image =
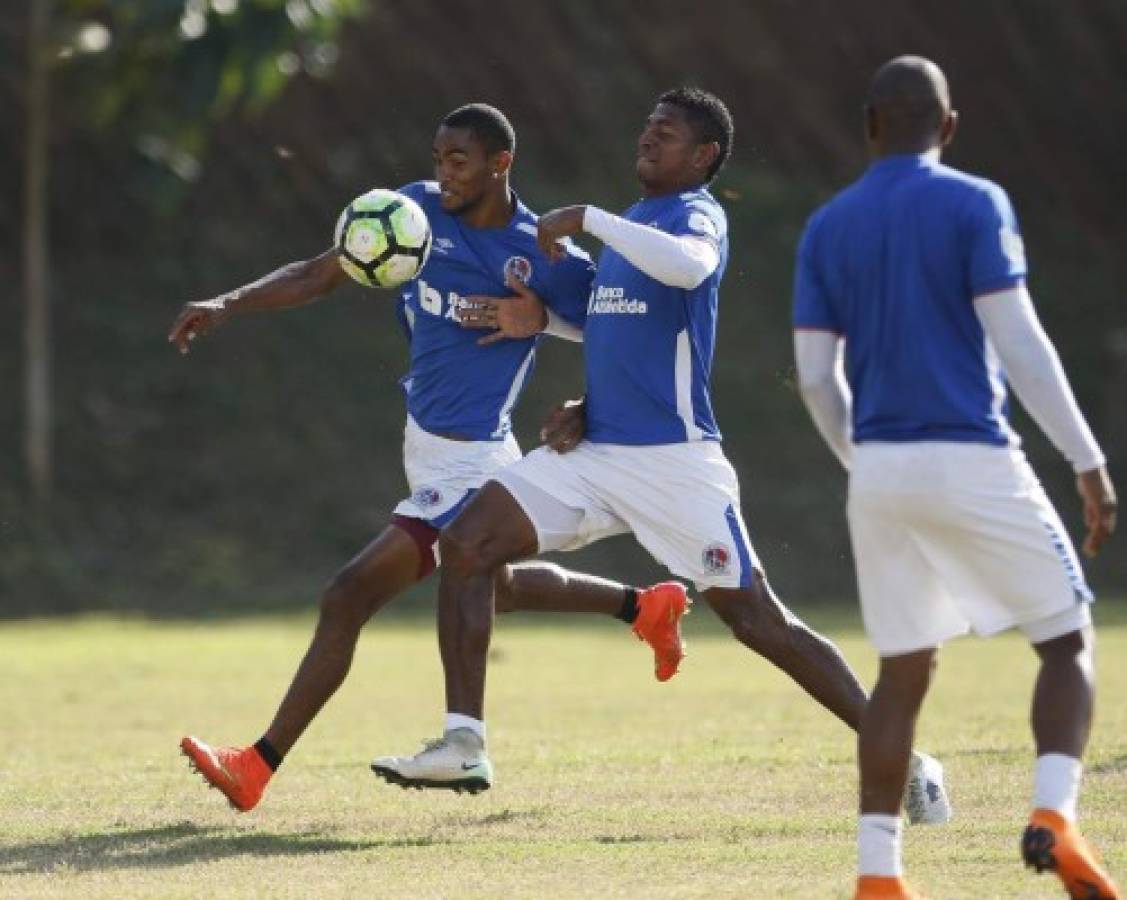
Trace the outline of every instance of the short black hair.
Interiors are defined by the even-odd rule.
[[[481,143],[489,155],[502,151],[514,152],[516,147],[516,137],[514,129],[504,114],[497,108],[484,103],[475,102],[459,107],[448,114],[442,121],[442,126],[467,130]]]
[[[700,143],[716,142],[720,149],[719,155],[707,173],[706,180],[711,182],[730,155],[734,140],[734,124],[730,112],[724,103],[715,95],[702,89],[693,87],[680,87],[665,92],[658,98],[658,102],[674,105],[684,110],[689,121],[695,132]]]

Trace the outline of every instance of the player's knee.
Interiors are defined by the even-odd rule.
[[[347,627],[361,627],[371,615],[374,607],[372,598],[350,567],[346,567],[337,573],[322,593],[320,605],[320,615],[322,623]]]
[[[736,639],[757,653],[773,661],[780,661],[794,650],[804,626],[776,601],[760,579],[754,586],[738,594],[738,602],[729,603],[720,613]]]
[[[440,556],[444,570],[462,577],[484,574],[492,570],[496,563],[489,559],[486,551],[487,541],[481,532],[460,525],[457,519],[442,530],[439,537]]]
[[[1035,648],[1043,663],[1050,665],[1065,665],[1078,667],[1090,674],[1094,668],[1094,652],[1095,638],[1093,630],[1089,627],[1083,627],[1035,644]]]

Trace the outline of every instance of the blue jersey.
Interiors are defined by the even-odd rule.
[[[587,400],[587,436],[592,442],[631,445],[655,445],[720,439],[708,391],[715,343],[719,285],[726,265],[728,253],[727,221],[723,210],[704,187],[683,193],[643,199],[624,213],[624,218],[674,235],[699,237],[715,242],[721,258],[717,269],[695,289],[687,290],[664,284],[645,274],[609,246],[602,250],[588,307],[584,335]]]
[[[794,302],[794,327],[835,331],[845,337],[847,378],[853,394],[853,438],[855,442],[943,440],[1005,445],[1017,441],[1008,424],[1003,372],[973,308],[973,298],[1019,285],[1026,273],[1023,245],[1011,205],[1002,188],[919,155],[885,157],[872,165],[864,176],[816,212],[808,223],[799,247]]]
[[[418,182],[399,189],[420,204],[429,219],[433,237],[431,255],[416,279],[404,286],[398,302],[398,314],[410,340],[410,369],[401,381],[409,413],[425,431],[475,440],[502,440],[511,430],[510,414],[533,368],[538,337],[518,340],[506,339],[483,347],[476,344],[483,331],[463,328],[454,319],[455,311],[471,295],[505,297],[513,293],[505,284],[506,273],[516,273],[560,318],[582,328],[594,268],[588,255],[573,244],[562,261],[552,265],[536,244],[536,216],[514,196],[515,212],[506,226],[495,228],[472,228],[442,209],[437,182]]]

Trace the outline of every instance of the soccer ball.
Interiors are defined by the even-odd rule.
[[[432,234],[426,215],[418,204],[407,196],[391,190],[373,189],[352,201],[341,214],[335,227],[335,243],[338,250],[340,265],[349,276],[362,285],[369,287],[394,288],[414,278],[425,264],[431,248]]]

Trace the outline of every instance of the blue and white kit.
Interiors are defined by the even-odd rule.
[[[583,228],[604,242],[587,311],[584,340],[587,387],[587,432],[579,447],[563,455],[541,447],[497,476],[521,505],[537,530],[540,550],[573,549],[604,537],[628,531],[673,574],[693,581],[699,589],[750,586],[760,567],[741,517],[737,475],[723,454],[708,389],[715,342],[719,286],[728,256],[727,220],[722,209],[704,187],[686,192],[643,199],[619,217],[588,206]],[[684,258],[686,278],[669,262]]]
[[[397,302],[397,314],[410,343],[410,366],[401,383],[406,398],[408,417],[404,443],[404,461],[411,494],[394,511],[440,527],[454,517],[472,493],[504,465],[520,457],[520,450],[511,432],[511,413],[533,369],[539,336],[520,340],[508,339],[482,346],[477,343],[482,333],[462,327],[454,318],[469,296],[505,297],[513,293],[504,282],[511,273],[528,285],[558,318],[582,329],[594,268],[586,252],[571,244],[564,259],[552,265],[536,244],[536,216],[513,194],[514,215],[503,228],[471,228],[441,207],[438,183],[427,181],[409,184],[399,190],[419,203],[429,219],[433,238],[431,255],[416,279],[405,285]]]
[[[820,429],[850,470],[849,520],[866,629],[882,655],[895,655],[934,646],[971,628],[985,635],[1019,625],[1035,640],[1045,640],[1087,624],[1090,594],[1068,534],[1023,455],[1009,420],[1002,356],[1019,363],[1021,355],[1002,342],[1002,321],[1016,323],[1017,340],[1037,349],[1048,345],[1028,303],[1024,247],[1010,201],[1000,186],[940,164],[934,155],[885,156],[810,218],[799,247],[793,308],[800,381]],[[1054,352],[1040,354],[1035,364],[1060,401],[1045,406],[1039,421],[1064,423],[1057,429],[1075,462],[1098,466],[1103,460],[1068,390]],[[830,389],[831,403],[820,410],[806,388],[819,380],[806,369],[825,366],[834,342],[803,340],[803,331],[825,332],[843,339],[845,387]],[[833,422],[835,405],[852,413],[849,422]],[[1021,397],[1036,416],[1035,397]]]

